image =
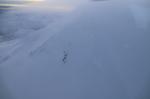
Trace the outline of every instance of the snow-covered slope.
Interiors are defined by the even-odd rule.
[[[34,40],[32,37],[36,35],[38,35],[37,31],[39,31],[48,26],[53,29],[53,25],[61,23],[60,21],[62,21],[65,16],[67,16],[68,13],[74,9],[66,5],[54,5],[52,6],[48,4],[34,4],[32,5],[25,5],[29,7],[27,7],[18,9],[16,7],[15,9],[10,7],[10,10],[5,12],[5,13],[0,14],[0,36],[0,63],[8,59],[6,58],[10,57],[13,52],[17,50],[16,49],[22,46],[24,42],[29,41],[26,39],[30,39]]]
[[[150,48],[149,44],[150,40],[149,28],[139,28],[134,19],[134,15],[128,3],[117,1],[101,1],[99,2],[91,2],[87,3],[83,6],[76,9],[75,11],[71,12],[62,20],[46,27],[35,32],[36,34],[25,37],[22,42],[20,47],[4,62],[3,61],[0,65],[1,74],[3,79],[0,86],[6,86],[7,92],[11,97],[5,99],[72,99],[149,99],[148,93],[149,89],[150,61],[149,63],[150,55]]]

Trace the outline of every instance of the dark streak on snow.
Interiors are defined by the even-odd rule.
[[[0,57],[0,64],[6,61],[10,58],[10,56],[6,56],[4,57]]]
[[[67,62],[68,56],[68,52],[64,51],[63,59],[62,60],[64,64]]]

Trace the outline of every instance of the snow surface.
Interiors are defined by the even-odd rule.
[[[29,12],[25,10],[21,11],[9,12],[4,19],[5,23],[2,29],[3,33],[7,33],[14,36],[14,38],[2,40],[0,44],[0,88],[0,96],[3,99],[149,99],[150,84],[149,74],[150,76],[150,48],[149,44],[150,40],[149,28],[150,24],[147,15],[141,17],[137,17],[138,9],[127,2],[121,2],[117,0],[111,1],[87,2],[69,11],[51,11],[46,13],[41,10],[37,12],[33,10]],[[147,22],[142,22],[146,18]],[[10,28],[6,28],[7,25]],[[6,35],[5,37],[10,37]]]

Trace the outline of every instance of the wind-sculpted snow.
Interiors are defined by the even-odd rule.
[[[39,31],[47,27],[48,26],[52,28],[54,24],[55,24],[61,21],[68,12],[69,11],[55,11],[55,9],[49,11],[45,11],[45,9],[39,9],[41,8],[36,9],[33,7],[30,8],[18,9],[14,10],[10,10],[0,15],[0,28],[0,63],[1,63],[7,60],[11,57],[14,52],[17,52],[18,47],[19,48],[26,43],[27,39],[32,39],[32,41],[30,43],[35,40],[32,37],[36,35],[40,37],[40,35],[45,34],[36,32]],[[49,31],[49,34],[51,34],[51,31]],[[43,37],[42,35],[41,37]]]
[[[141,23],[136,20],[135,17],[138,12],[136,8],[127,2],[122,2],[118,0],[111,1],[110,0],[103,2],[88,2],[83,6],[78,7],[77,9],[71,12],[60,21],[56,21],[52,24],[46,25],[46,27],[40,29],[30,33],[18,42],[12,43],[18,45],[17,51],[6,61],[0,64],[3,75],[1,78],[3,78],[3,82],[0,86],[5,85],[6,87],[2,87],[14,98],[8,98],[11,99],[81,99],[150,99],[149,90],[150,60],[150,48],[149,44],[150,40],[149,28],[148,27],[149,23],[142,23],[143,25],[138,25]],[[141,19],[146,17],[137,17]],[[137,11],[136,14],[132,12]]]
[[[1,29],[0,30],[0,34],[2,37],[3,35],[6,40],[7,40],[11,39],[10,40],[17,37],[24,37],[24,36],[29,34],[35,31],[39,30],[56,21],[57,19],[58,21],[61,16],[62,18],[62,13],[56,12],[40,12],[36,11],[38,12],[30,11],[10,11],[12,12],[8,12],[1,16],[0,23],[3,23],[1,24],[0,25]]]

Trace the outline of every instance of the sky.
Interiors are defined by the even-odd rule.
[[[13,7],[14,10],[14,6],[16,8],[20,7],[18,8],[22,8],[30,6],[30,7],[33,6],[32,4],[34,4],[34,8],[36,3],[36,8],[37,6],[40,7],[44,7],[42,8],[53,6],[63,6],[61,5],[66,6],[66,5],[69,6],[67,5],[71,6],[80,4],[84,1],[87,1],[85,0],[0,0],[0,9],[11,9],[7,7]],[[46,3],[44,2],[36,2],[39,1],[46,1]],[[24,2],[19,2],[21,1],[26,1]]]

